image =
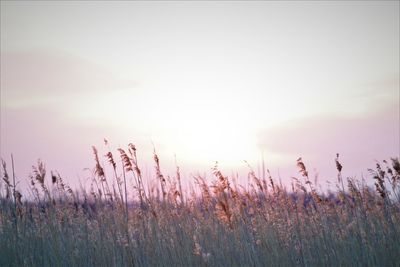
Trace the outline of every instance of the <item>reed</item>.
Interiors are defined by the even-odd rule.
[[[182,189],[179,167],[173,176],[165,176],[161,171],[160,160],[154,150],[155,172],[152,179],[160,185],[155,191],[145,188],[134,145],[130,143],[127,150],[117,149],[119,157],[115,157],[106,142],[107,150],[105,156],[109,164],[108,168],[101,165],[97,148],[93,147],[95,164],[91,188],[74,191],[57,173],[51,172],[49,182],[46,167],[40,160],[34,167],[30,176],[32,197],[24,197],[11,181],[6,163],[2,161],[2,176],[0,190],[0,266],[398,266],[400,251],[400,204],[399,200],[400,166],[398,157],[377,164],[370,172],[375,189],[349,176],[346,189],[338,154],[335,160],[335,166],[338,172],[337,192],[319,192],[316,181],[311,181],[304,161],[300,157],[295,163],[299,169],[300,176],[293,179],[291,191],[276,181],[267,169],[259,179],[248,163],[250,180],[247,189],[222,172],[216,164],[212,169],[213,176],[211,180],[199,175],[193,177],[194,190]],[[134,183],[134,188],[129,188],[130,178]],[[111,191],[111,183],[117,184]],[[112,177],[105,174],[112,172]]]

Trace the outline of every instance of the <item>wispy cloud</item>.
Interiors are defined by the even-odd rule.
[[[105,68],[93,62],[77,56],[60,51],[37,50],[25,51],[1,52],[1,69],[2,107],[20,107],[50,105],[56,106],[65,101],[65,97],[82,93],[86,94],[90,93],[94,95],[107,91],[135,85],[135,83],[128,81],[120,81],[109,71]]]
[[[366,114],[362,116],[352,117],[343,117],[327,116],[294,120],[281,125],[261,131],[258,136],[258,145],[267,153],[280,155],[284,158],[290,158],[294,160],[296,156],[302,156],[313,163],[312,165],[320,169],[327,169],[326,167],[332,166],[332,160],[337,153],[341,154],[347,166],[359,171],[366,168],[366,166],[371,166],[374,160],[379,160],[386,159],[393,156],[399,156],[400,138],[400,128],[399,124],[400,118],[400,106],[396,104],[387,107],[374,114]],[[333,172],[335,168],[331,168]]]

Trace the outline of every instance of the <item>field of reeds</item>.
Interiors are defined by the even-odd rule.
[[[145,186],[143,175],[138,163],[135,146],[130,144],[126,150],[120,148],[114,155],[110,150],[105,156],[109,164],[102,166],[98,150],[93,146],[95,165],[90,189],[73,190],[57,173],[47,173],[45,165],[39,161],[32,171],[29,197],[23,196],[15,182],[12,168],[3,161],[0,200],[0,266],[400,266],[400,165],[398,157],[379,163],[368,172],[375,187],[368,187],[366,183],[342,176],[342,165],[337,154],[336,161],[337,177],[331,178],[337,185],[337,192],[320,192],[310,178],[305,164],[300,157],[295,163],[299,169],[299,177],[292,179],[291,186],[283,186],[267,172],[259,178],[249,165],[249,185],[243,186],[220,171],[217,164],[212,168],[213,180],[198,175],[190,178],[195,186],[191,189],[182,189],[180,172],[178,166],[175,175],[167,176],[162,173],[158,156],[154,153],[155,172],[152,179],[158,183],[156,189],[152,190]],[[130,185],[133,179],[135,187]]]

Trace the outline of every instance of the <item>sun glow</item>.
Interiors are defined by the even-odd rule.
[[[184,157],[205,162],[220,160],[229,165],[240,164],[244,159],[248,160],[256,155],[257,151],[256,146],[255,134],[245,114],[238,108],[234,109],[231,105],[221,104],[216,100],[210,105],[205,105],[200,103],[194,108],[187,108],[183,110],[181,115],[173,117],[170,121],[171,125],[170,131],[165,138],[168,139],[168,148],[180,154]]]
[[[165,87],[161,90],[154,88],[116,90],[97,95],[94,101],[71,101],[73,106],[69,114],[75,119],[80,119],[84,124],[90,123],[118,129],[120,133],[134,139],[136,133],[145,134],[148,138],[148,142],[154,141],[168,154],[174,154],[192,163],[211,164],[217,160],[227,165],[234,165],[243,164],[243,160],[252,160],[259,155],[256,138],[257,134],[256,127],[259,122],[254,114],[254,110],[249,101],[244,101],[243,97],[236,93],[223,89],[213,87],[212,84],[198,84],[196,89],[186,90],[182,84],[169,87]],[[207,91],[201,88],[209,88]]]

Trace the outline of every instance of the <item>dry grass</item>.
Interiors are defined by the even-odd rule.
[[[352,178],[343,179],[341,172],[343,167],[337,154],[336,161],[338,190],[335,194],[318,192],[317,185],[310,180],[305,162],[300,158],[296,161],[301,177],[293,179],[291,190],[277,184],[267,169],[268,177],[258,177],[249,165],[250,183],[246,189],[221,172],[217,164],[212,168],[213,178],[211,182],[200,176],[194,177],[195,190],[182,191],[179,167],[173,177],[163,175],[159,156],[154,151],[155,179],[159,185],[154,189],[145,188],[134,145],[130,143],[128,150],[118,149],[120,160],[116,159],[109,148],[105,154],[110,170],[101,165],[99,151],[93,146],[95,164],[91,188],[74,192],[58,174],[51,173],[51,179],[47,181],[45,165],[40,160],[30,176],[32,197],[24,199],[12,183],[4,160],[0,200],[0,266],[298,266],[398,266],[400,253],[400,200],[399,196],[400,170],[399,160],[394,158],[370,171],[376,189],[372,189]],[[127,186],[129,180],[134,182],[134,187]]]

